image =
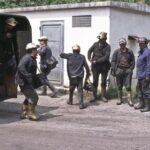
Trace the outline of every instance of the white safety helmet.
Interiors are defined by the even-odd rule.
[[[72,49],[74,51],[80,51],[80,46],[77,44],[73,46]]]
[[[33,43],[28,43],[26,46],[26,50],[33,49],[37,49],[37,46]]]
[[[16,26],[18,22],[14,19],[16,18],[9,18],[5,21],[6,23],[7,24],[14,27]]]
[[[48,41],[48,38],[46,36],[42,36],[37,40],[40,41]]]
[[[125,38],[121,38],[120,40],[119,38],[119,42],[120,46],[122,44],[127,44],[127,42]]]

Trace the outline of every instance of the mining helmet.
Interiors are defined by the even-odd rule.
[[[48,38],[46,36],[42,36],[37,40],[40,41],[48,41]]]
[[[100,32],[98,36],[96,37],[99,39],[107,39],[107,33],[105,32]]]
[[[6,23],[7,24],[14,27],[16,26],[18,22],[14,19],[16,18],[9,18],[5,21]]]
[[[143,43],[144,44],[148,42],[147,38],[145,37],[141,37],[138,39],[138,43]]]
[[[37,46],[33,43],[28,43],[26,46],[26,50],[33,49],[37,49]]]
[[[80,46],[76,44],[76,46],[75,44],[72,48],[72,50],[76,51],[80,51]]]
[[[126,44],[127,42],[125,38],[121,38],[120,40],[119,38],[119,44],[121,45],[122,44]]]

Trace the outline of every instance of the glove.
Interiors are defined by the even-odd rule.
[[[12,38],[12,33],[8,33],[10,32],[6,33],[6,37],[8,38]]]
[[[149,82],[150,81],[150,77],[147,77],[146,76],[145,81]]]
[[[126,70],[126,73],[132,73],[132,68],[131,70],[130,68]]]
[[[92,64],[96,64],[96,60],[92,60],[91,62]]]

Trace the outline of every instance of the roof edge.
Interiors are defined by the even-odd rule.
[[[56,10],[73,9],[88,8],[92,8],[109,7],[113,7],[126,9],[131,10],[143,12],[148,13],[150,13],[150,6],[145,4],[137,3],[118,2],[111,1],[107,1],[105,2],[95,2],[81,3],[67,4],[51,5],[40,6],[30,7],[26,7],[12,8],[4,9],[0,9],[0,13],[9,13],[24,12],[41,11]]]

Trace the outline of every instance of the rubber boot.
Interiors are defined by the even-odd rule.
[[[103,102],[107,103],[108,101],[108,99],[106,97],[106,88],[107,87],[103,86],[101,88],[101,93],[102,97],[101,97]]]
[[[67,101],[68,106],[69,105],[73,105],[73,92],[70,92],[69,95],[69,99]]]
[[[23,104],[21,108],[21,112],[20,119],[28,119],[28,105],[24,104]]]
[[[93,102],[96,102],[97,98],[97,88],[95,87],[93,87],[93,99],[90,100],[91,104]]]
[[[128,91],[128,96],[127,101],[128,99],[128,105],[132,107],[133,107],[133,102],[132,95],[131,91]]]
[[[83,109],[86,108],[83,102],[83,88],[82,90],[78,90],[78,95],[79,105],[79,109]]]
[[[123,101],[122,98],[122,91],[118,91],[118,102],[115,104],[120,105],[121,105]]]
[[[47,95],[47,88],[45,84],[42,88],[42,91],[40,95]]]
[[[139,111],[143,112],[147,112],[150,111],[150,99],[144,99],[145,105],[145,107]]]
[[[48,84],[47,82],[47,85],[52,92],[51,97],[54,98],[58,98],[58,90],[56,90],[56,89],[53,85],[53,84],[49,82]]]
[[[39,116],[35,113],[35,105],[30,103],[28,105],[28,118],[31,120],[35,121],[39,120]]]
[[[139,98],[138,100],[140,101],[138,103],[134,105],[134,109],[140,109],[144,108],[144,102],[143,98]]]

